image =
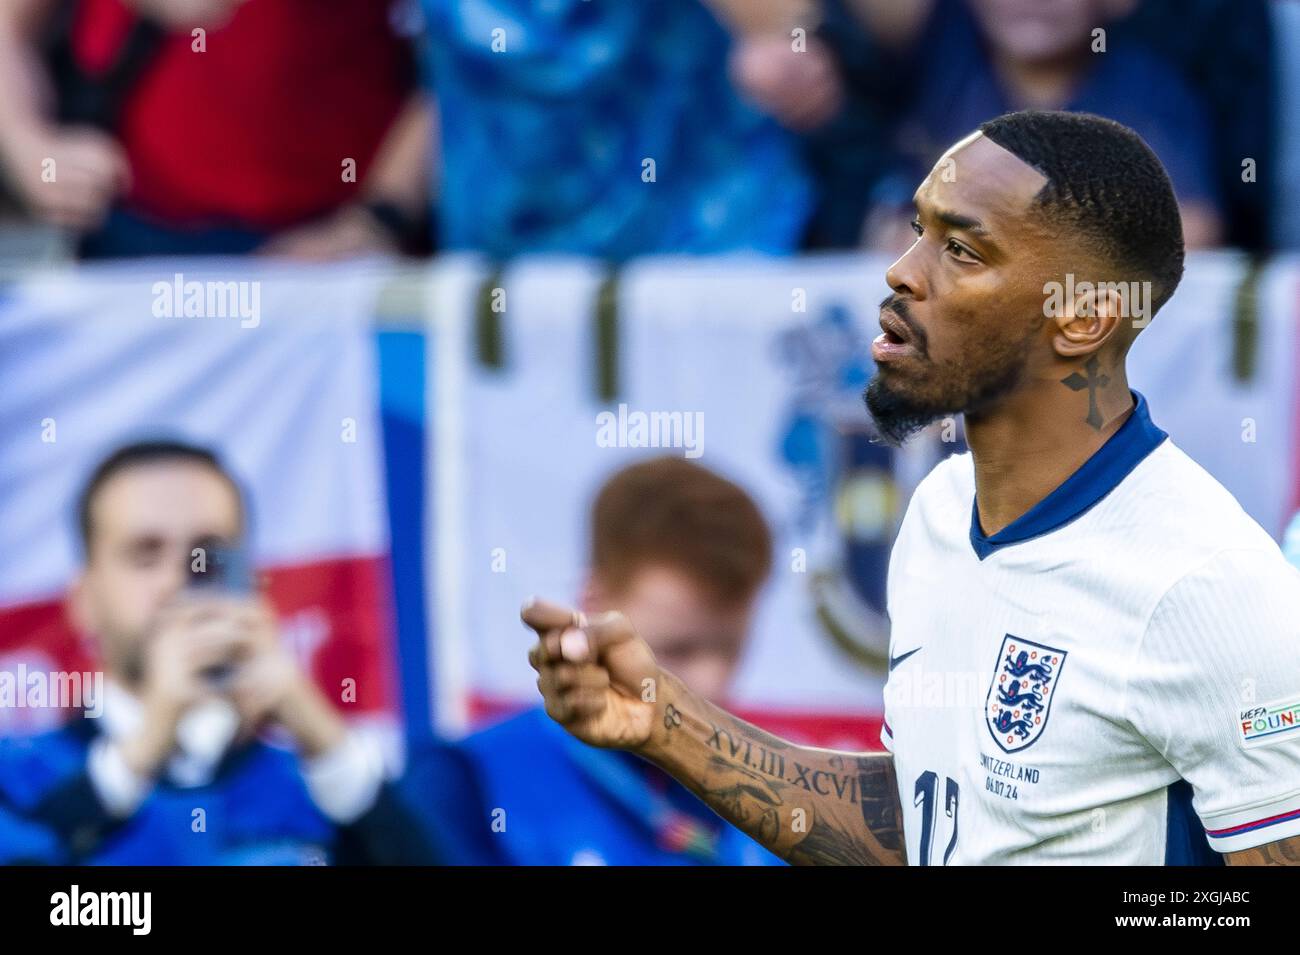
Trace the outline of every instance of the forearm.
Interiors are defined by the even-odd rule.
[[[30,138],[51,121],[50,83],[36,46],[35,38],[46,10],[46,0],[16,0],[0,12],[0,87],[7,91],[0,99],[0,155],[7,156],[16,150],[23,141]],[[31,175],[40,175],[38,169],[31,171]]]
[[[343,742],[347,734],[347,725],[339,713],[307,675],[299,674],[284,699],[275,710],[275,716],[297,743],[302,753],[309,758],[317,757],[333,750]]]
[[[363,184],[365,198],[393,203],[409,214],[416,215],[423,210],[429,199],[432,162],[430,156],[436,130],[436,106],[423,94],[415,93],[407,102],[385,137]]]
[[[1249,849],[1225,854],[1225,863],[1230,866],[1300,866],[1300,836],[1297,836]]]
[[[678,779],[722,817],[792,864],[900,865],[905,863],[902,824],[892,757],[887,754],[858,754],[795,746],[733,716],[688,691],[676,678],[665,672],[657,685],[656,717],[650,739],[638,752]]]

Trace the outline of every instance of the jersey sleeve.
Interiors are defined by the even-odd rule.
[[[1225,551],[1179,580],[1157,604],[1129,671],[1124,709],[1127,719],[1193,788],[1193,806],[1215,851],[1233,852],[1300,835],[1300,573],[1277,554],[1262,549]]]

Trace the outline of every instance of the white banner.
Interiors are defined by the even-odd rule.
[[[60,609],[61,596],[79,561],[74,509],[77,495],[97,462],[124,443],[144,439],[179,439],[213,448],[249,490],[254,556],[268,573],[272,598],[285,616],[286,634],[324,682],[347,676],[359,680],[358,709],[377,710],[393,705],[387,579],[387,526],[373,328],[375,300],[383,273],[363,265],[326,271],[255,260],[161,260],[38,274],[0,293],[0,616],[0,662],[66,663],[80,648]]]
[[[881,615],[887,553],[911,490],[939,457],[954,450],[936,426],[899,453],[870,442],[860,394],[872,371],[868,344],[875,334],[887,260],[846,256],[796,260],[668,259],[637,262],[622,271],[617,299],[617,376],[613,396],[600,395],[597,295],[605,274],[584,261],[531,259],[506,271],[495,294],[504,343],[500,368],[476,359],[476,311],[486,272],[470,260],[444,263],[432,295],[439,336],[433,345],[432,493],[437,502],[430,553],[439,632],[433,666],[439,689],[441,726],[454,730],[507,704],[537,700],[516,608],[531,593],[574,601],[584,574],[588,506],[600,483],[617,469],[651,454],[681,454],[738,481],[755,496],[776,533],[776,563],[731,703],[764,722],[822,740],[856,736],[879,715],[888,625]],[[1293,497],[1296,279],[1294,266],[1272,269],[1260,283],[1255,367],[1249,380],[1234,379],[1232,305],[1243,270],[1236,256],[1193,257],[1183,289],[1144,333],[1132,361],[1130,383],[1148,397],[1155,421],[1229,487],[1256,518],[1279,537]],[[652,447],[658,427],[677,428],[673,447]]]

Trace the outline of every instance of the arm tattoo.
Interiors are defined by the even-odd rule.
[[[747,779],[714,788],[702,787],[700,794],[710,806],[726,818],[733,820],[748,832],[752,826],[757,828],[756,837],[765,844],[775,841],[780,831],[780,796],[770,785],[757,774],[747,770],[740,770]],[[715,770],[725,775],[729,768],[721,758],[716,758]]]
[[[884,754],[866,756],[793,745],[689,695],[682,687],[674,702],[666,704],[662,732],[657,733],[657,745],[643,754],[672,774],[723,817],[793,864],[904,864],[902,823],[892,757]]]
[[[887,757],[855,757],[858,769],[861,817],[866,832],[838,827],[833,820],[816,819],[806,838],[795,846],[789,858],[792,863],[820,865],[830,864],[874,865],[902,862],[904,851],[902,829],[893,760]]]
[[[1300,835],[1250,849],[1226,854],[1225,861],[1230,865],[1281,866],[1300,866]]]

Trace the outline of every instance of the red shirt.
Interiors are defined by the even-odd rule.
[[[301,222],[356,197],[368,167],[410,89],[409,50],[389,25],[390,0],[248,0],[223,27],[206,31],[206,52],[194,52],[189,31],[168,35],[126,97],[116,132],[128,155],[134,182],[126,205],[172,225],[234,224],[273,229]],[[121,0],[81,0],[73,28],[73,49],[84,70],[93,75],[110,65],[135,16]],[[356,182],[345,182],[343,161],[356,160]]]

